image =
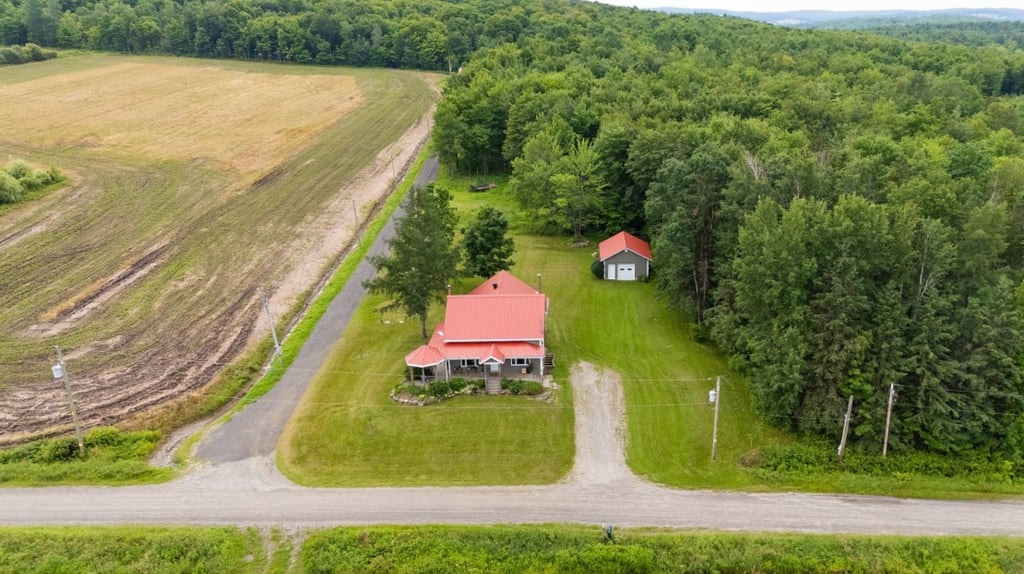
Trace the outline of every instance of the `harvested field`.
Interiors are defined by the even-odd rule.
[[[235,169],[243,181],[253,182],[310,142],[311,138],[360,105],[363,96],[354,77],[337,75],[294,76],[227,70],[212,66],[185,66],[143,61],[130,61],[46,77],[0,87],[0,100],[19,104],[0,108],[0,125],[18,126],[20,144],[42,148],[59,147],[85,147],[108,153],[184,161],[202,157]]]
[[[217,373],[268,333],[255,289],[264,287],[278,316],[312,289],[353,239],[356,228],[390,189],[393,174],[411,160],[429,132],[429,114],[437,95],[433,77],[390,70],[359,70],[141,57],[84,56],[0,69],[0,125],[14,127],[0,131],[0,158],[21,158],[41,166],[54,165],[70,176],[73,185],[0,213],[0,446],[65,429],[71,425],[59,384],[50,375],[54,344],[61,344],[86,426],[111,424],[190,393],[208,393]]]

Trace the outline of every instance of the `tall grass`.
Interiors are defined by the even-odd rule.
[[[153,467],[148,464],[148,459],[161,439],[161,433],[156,431],[122,432],[110,427],[100,427],[92,430],[84,435],[85,453],[80,452],[75,438],[67,437],[39,440],[11,449],[0,451],[0,485],[11,486],[28,486],[87,483],[94,484],[112,484],[157,482],[168,479],[173,474],[170,469]]]
[[[135,573],[244,573],[266,572],[268,560],[259,533],[253,529],[172,527],[54,527],[0,528],[0,573],[88,573],[92,574]],[[275,571],[284,572],[279,566]]]
[[[325,572],[387,572],[391,574],[439,572],[671,573],[731,573],[764,572],[797,574],[840,573],[1014,573],[1024,571],[1024,541],[1011,538],[920,537],[678,532],[633,529],[613,531],[609,541],[601,528],[567,525],[473,527],[451,526],[339,528],[312,534],[301,551],[302,565],[309,574]]]

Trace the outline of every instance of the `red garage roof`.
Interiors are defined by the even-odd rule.
[[[623,251],[629,250],[643,257],[649,261],[653,260],[652,259],[650,248],[648,243],[624,231],[623,231],[603,241],[599,245],[599,259],[603,261]]]

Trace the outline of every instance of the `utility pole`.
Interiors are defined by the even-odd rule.
[[[275,347],[275,351],[280,363],[283,363],[283,355],[276,331],[276,327],[271,313],[269,301],[262,288],[259,288],[259,292],[266,315],[272,334]]]
[[[714,400],[715,406],[713,428],[713,436],[711,454],[712,461],[716,460],[717,453],[718,431],[719,408],[720,402],[720,375],[716,379],[716,384]]]
[[[360,223],[357,209],[354,197],[351,201],[355,225],[355,233],[357,241],[357,245],[361,247],[361,235],[359,227]]]
[[[842,460],[844,456],[850,421],[852,414],[853,398],[852,394],[849,398],[847,411],[845,417],[841,441],[838,450],[839,459]]]
[[[888,399],[887,411],[885,425],[885,429],[883,445],[883,458],[887,456],[887,452],[889,435],[891,416],[892,408],[894,400],[894,383],[891,383]]]
[[[79,451],[79,456],[84,457],[85,453],[84,443],[80,421],[78,415],[76,406],[70,386],[70,382],[61,348],[58,344],[55,348],[57,353],[57,363],[51,367],[54,378],[62,380],[67,399],[74,424]]]

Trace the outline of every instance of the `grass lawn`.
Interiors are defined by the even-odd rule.
[[[495,396],[460,397],[427,407],[402,406],[391,401],[387,392],[402,380],[404,355],[421,343],[418,324],[413,320],[400,322],[400,315],[388,314],[383,324],[376,308],[384,298],[371,295],[358,310],[341,341],[314,380],[285,431],[278,449],[279,466],[286,476],[303,485],[322,486],[522,484],[553,482],[568,472],[573,452],[573,422],[570,394],[564,387],[552,403],[523,397]],[[433,313],[440,319],[441,307]]]

